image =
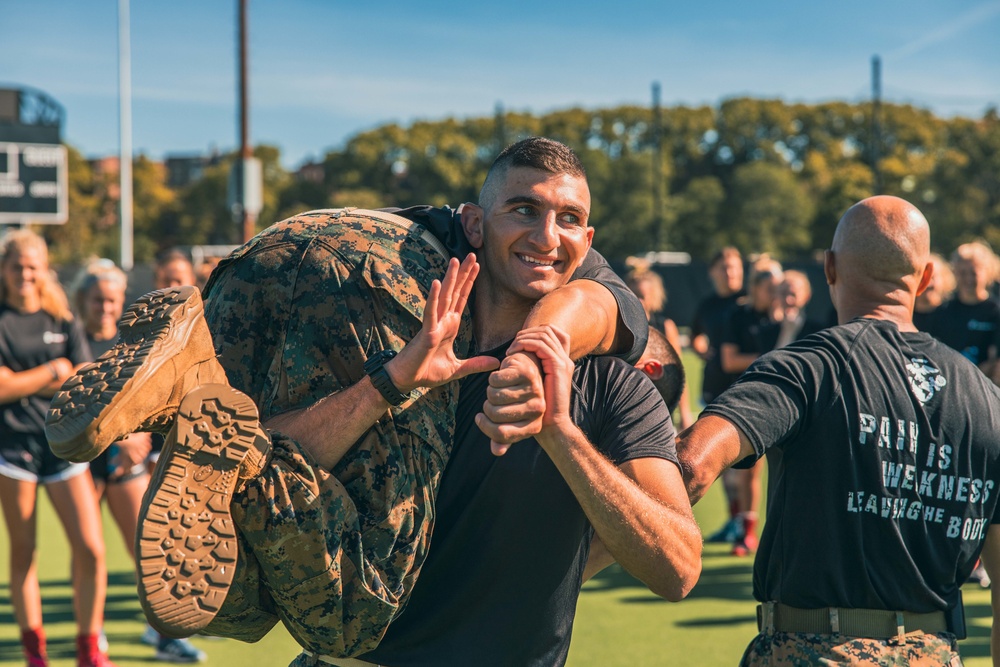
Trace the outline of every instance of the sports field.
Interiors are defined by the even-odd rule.
[[[572,667],[671,665],[679,667],[704,667],[736,665],[746,645],[755,632],[754,603],[751,594],[751,559],[730,557],[726,545],[706,545],[702,578],[687,599],[675,605],[658,598],[615,565],[588,582],[581,596],[569,662]],[[45,621],[53,667],[75,666],[68,547],[49,503],[42,499],[39,532],[39,565]],[[119,667],[149,666],[154,650],[138,642],[145,625],[136,599],[133,569],[120,536],[105,513],[105,528],[109,568],[109,587],[106,618],[111,657]],[[258,644],[195,637],[193,641],[208,653],[207,665],[231,666],[284,667],[297,652],[295,644],[280,625]],[[966,666],[986,667],[989,663],[990,592],[966,585],[965,598],[970,637],[961,644]],[[0,664],[23,664],[17,629],[12,614],[8,584],[8,551],[6,534],[0,531]],[[722,491],[714,487],[694,511],[705,533],[716,530],[724,518]],[[692,372],[692,388],[698,396],[698,371]],[[476,656],[470,656],[469,665],[477,664]]]

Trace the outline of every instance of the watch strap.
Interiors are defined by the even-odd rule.
[[[389,404],[398,407],[407,401],[410,396],[399,391],[383,365],[389,360],[396,356],[395,350],[383,350],[369,358],[364,365],[364,370],[370,378],[374,386]]]

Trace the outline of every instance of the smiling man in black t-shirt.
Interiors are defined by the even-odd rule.
[[[722,469],[767,455],[771,470],[768,515],[754,569],[754,596],[762,603],[758,610],[760,633],[745,654],[742,665],[807,664],[893,664],[959,664],[956,637],[963,636],[960,588],[980,555],[994,577],[1000,565],[998,498],[1000,469],[1000,393],[972,363],[912,325],[913,301],[930,281],[929,228],[920,211],[901,199],[880,195],[854,205],[839,222],[824,268],[841,324],[762,357],[705,412],[677,445],[692,499],[699,499]]]

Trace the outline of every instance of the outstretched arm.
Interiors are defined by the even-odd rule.
[[[673,462],[657,458],[642,458],[624,462],[620,468],[605,457],[573,422],[570,411],[572,387],[573,362],[569,356],[569,338],[551,326],[522,331],[518,338],[526,349],[539,357],[542,361],[545,405],[542,428],[536,438],[563,476],[612,557],[631,573],[639,578],[655,593],[671,600],[682,599],[695,584],[700,573],[701,537],[688,501],[680,471]],[[481,413],[476,422],[492,439],[495,424]]]
[[[386,363],[385,368],[396,387],[404,394],[419,388],[432,388],[473,373],[490,371],[498,367],[498,361],[492,357],[484,356],[461,360],[455,356],[453,344],[458,334],[462,314],[480,267],[471,253],[460,265],[457,259],[451,260],[443,281],[434,280],[426,303],[422,328],[414,339],[404,346],[397,356]],[[321,467],[331,469],[353,445],[386,411],[390,406],[367,376],[350,387],[325,397],[309,407],[276,415],[264,425],[269,429],[278,430],[299,442],[316,460]]]
[[[690,502],[694,504],[703,497],[711,485],[726,468],[743,459],[754,454],[754,450],[747,436],[729,420],[715,415],[704,415],[699,418],[692,427],[681,433],[677,440],[677,452]]]

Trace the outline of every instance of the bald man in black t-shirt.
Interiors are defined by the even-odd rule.
[[[1000,487],[1000,393],[978,369],[955,351],[915,329],[912,323],[913,301],[930,281],[929,228],[920,211],[901,199],[879,195],[856,204],[840,219],[824,268],[841,324],[763,356],[711,406],[677,444],[692,501],[701,497],[722,469],[768,456],[771,486],[768,514],[753,572],[760,631],[743,657],[743,665],[828,664],[960,664],[956,639],[964,636],[960,589],[979,556],[994,577],[1000,568]]]

